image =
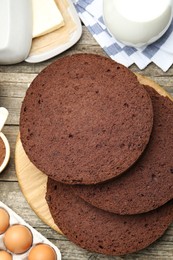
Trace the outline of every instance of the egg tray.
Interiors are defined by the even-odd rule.
[[[5,250],[11,254],[13,260],[26,260],[28,259],[28,255],[33,246],[42,243],[46,244],[50,246],[54,249],[56,254],[57,260],[61,260],[61,254],[59,249],[52,243],[41,234],[28,224],[18,215],[11,209],[6,205],[2,202],[0,200],[0,208],[1,208],[5,209],[8,213],[10,217],[10,226],[16,224],[20,224],[26,226],[31,232],[33,237],[33,241],[32,245],[29,249],[29,250],[22,254],[15,254],[9,251],[5,246],[3,242],[3,239],[5,232],[4,233],[0,235],[0,250]]]

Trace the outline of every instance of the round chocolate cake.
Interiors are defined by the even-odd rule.
[[[132,72],[123,66],[107,58],[101,56],[90,54],[77,54],[59,59],[45,69],[34,79],[26,93],[21,110],[20,121],[20,128],[21,140],[25,151],[32,163],[43,172],[55,180],[69,184],[93,184],[103,182],[119,175],[129,168],[137,160],[144,150],[149,140],[152,128],[153,120],[153,112],[151,100],[147,92]]]
[[[151,136],[149,144],[143,154],[134,166],[133,166],[123,175],[115,179],[104,184],[92,185],[76,185],[74,189],[77,195],[82,197],[83,199],[97,207],[105,210],[119,214],[136,214],[152,210],[162,205],[173,198],[173,102],[167,97],[161,96],[153,89],[149,87],[145,87],[150,95],[153,104],[154,118],[153,130]]]
[[[140,250],[148,246],[161,236],[167,228],[173,219],[173,206],[172,202],[165,205],[155,210],[140,215],[123,216],[101,210],[89,204],[73,193],[73,189],[68,185],[56,182],[50,178],[48,182],[46,199],[51,213],[55,222],[63,233],[65,235],[72,241],[83,248],[99,253],[111,255],[122,255]]]

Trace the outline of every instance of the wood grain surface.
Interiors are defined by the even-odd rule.
[[[47,203],[45,199],[47,182],[47,176],[40,171],[31,163],[24,150],[20,139],[20,136],[18,136],[16,144],[15,155],[15,166],[17,178],[22,192],[28,203],[34,211],[38,217],[40,217],[42,221],[55,230],[60,233],[62,233],[61,232],[54,222],[54,221],[51,216]]]
[[[59,247],[62,253],[62,260],[115,260],[126,259],[128,260],[137,259],[141,260],[146,259],[156,260],[173,259],[173,225],[168,229],[164,236],[151,246],[137,253],[121,257],[110,257],[92,253],[82,249],[72,243],[67,239],[45,224],[41,220],[34,212],[29,205],[23,195],[19,186],[15,170],[14,162],[15,146],[19,130],[19,117],[21,105],[26,91],[30,83],[41,70],[58,58],[69,54],[85,52],[94,53],[106,56],[104,52],[89,33],[85,27],[83,27],[83,35],[79,42],[67,51],[55,58],[38,64],[29,64],[25,62],[10,66],[0,66],[0,106],[5,106],[9,111],[9,116],[5,126],[3,132],[8,138],[11,148],[11,157],[8,165],[4,172],[0,174],[0,200],[9,206],[26,221],[40,232],[52,242]],[[130,69],[135,72],[139,73],[150,78],[159,84],[173,96],[173,66],[165,73],[153,64],[151,64],[141,72],[134,64]]]

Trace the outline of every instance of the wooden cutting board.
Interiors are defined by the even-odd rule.
[[[31,207],[38,216],[44,222],[52,228],[60,233],[62,233],[55,223],[54,222],[53,218],[51,216],[47,203],[45,199],[47,179],[47,176],[40,171],[31,163],[26,154],[24,150],[19,136],[17,140],[15,152],[15,164],[18,181],[24,196]],[[161,95],[169,97],[173,102],[173,97],[169,95],[166,91],[157,84],[149,79],[144,77],[140,75],[137,75],[138,79],[139,80],[141,84],[148,85],[154,88]]]
[[[24,196],[30,206],[41,220],[55,230],[60,233],[62,233],[55,223],[50,213],[47,203],[45,199],[46,189],[47,180],[47,176],[40,171],[31,163],[24,150],[19,136],[18,136],[16,144],[15,155],[15,164],[18,181]]]

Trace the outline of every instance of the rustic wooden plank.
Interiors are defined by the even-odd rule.
[[[7,118],[6,124],[17,125],[19,125],[19,119],[21,106],[23,98],[17,98],[5,97],[7,98],[0,97],[0,102],[1,106],[2,106],[8,109],[9,113],[8,120]]]
[[[20,73],[9,73],[1,72],[0,74],[1,84],[3,87],[3,84],[8,82],[9,83],[25,83],[27,84],[33,80],[36,75],[36,74]]]
[[[25,84],[21,83],[22,82],[18,83],[18,77],[16,77],[15,73],[12,73],[12,78],[8,77],[5,76],[5,80],[7,80],[5,85],[1,86],[0,96],[0,105],[6,107],[9,111],[9,116],[7,122],[7,124],[17,125],[19,124],[19,120],[21,105],[27,89],[29,85],[29,84],[36,75],[34,74],[29,74],[29,76],[27,79],[27,74],[22,74],[22,78],[25,82],[26,80]],[[172,79],[167,77],[160,76],[160,77],[151,76],[150,78],[155,81],[159,84],[167,91],[173,95],[173,88]],[[12,85],[8,85],[8,81],[9,79],[10,81]],[[2,78],[3,80],[4,73],[1,78],[1,74],[0,76],[0,80]],[[6,89],[6,84],[8,86]],[[15,82],[13,84],[11,82]]]
[[[19,74],[17,77],[15,73],[8,74],[4,73],[0,73],[0,96],[3,97],[11,97],[13,98],[24,97],[26,91],[29,86],[29,85],[36,76],[38,74],[30,74],[28,75],[27,73]],[[157,76],[151,75],[153,76],[146,75],[145,74],[140,72],[139,74],[145,75],[146,76],[150,78],[155,81],[162,86],[165,87],[172,89],[173,89],[173,80],[171,75],[170,77],[163,75]]]
[[[0,96],[2,100],[0,102],[3,102],[5,96],[7,98],[9,97],[14,98],[18,98],[22,97],[23,98],[27,89],[29,86],[29,85],[36,76],[37,74],[27,74],[22,74],[20,78],[20,73],[17,77],[15,73],[10,74],[0,73]],[[150,78],[154,81],[161,85],[163,87],[168,91],[172,92],[173,88],[173,81],[172,76],[168,77],[164,76],[150,76],[140,72],[139,74],[145,75],[146,76]],[[21,78],[21,82],[20,80]],[[23,83],[22,81],[23,79]]]
[[[50,63],[63,56],[76,53],[96,53],[102,55],[107,56],[105,52],[100,47],[85,27],[83,25],[83,34],[79,42],[67,51],[60,55],[42,63],[31,64],[24,62],[10,66],[0,66],[0,105],[8,108],[10,113],[7,123],[3,130],[9,141],[11,148],[11,158],[7,168],[4,172],[0,174],[0,200],[1,200],[8,205],[39,231],[59,247],[62,252],[63,260],[115,260],[125,259],[129,260],[140,259],[138,260],[147,259],[156,260],[169,259],[173,259],[173,251],[172,247],[173,237],[173,224],[168,230],[164,236],[157,242],[146,249],[134,254],[129,255],[122,257],[111,257],[95,254],[82,249],[72,243],[67,239],[61,235],[58,234],[42,222],[31,209],[24,198],[17,181],[17,178],[15,173],[14,158],[14,152],[17,134],[19,130],[18,126],[19,122],[19,117],[21,104],[26,91],[30,83],[40,71],[50,64]],[[132,71],[137,72],[150,77],[162,86],[173,95],[173,86],[172,82],[173,72],[173,66],[165,73],[154,64],[150,64],[147,68],[141,71],[133,64],[130,68]]]
[[[18,64],[10,66],[0,66],[0,72],[17,73],[38,73],[44,68],[52,62],[58,58],[62,56],[67,55],[78,52],[89,52],[101,54],[107,56],[105,52],[102,50],[88,30],[84,25],[83,27],[83,31],[81,39],[72,47],[67,51],[62,54],[55,57],[47,61],[45,61],[41,63],[36,63],[34,64],[30,63],[22,62]],[[164,75],[172,77],[173,73],[173,66],[165,73],[154,64],[152,63],[145,69],[141,72],[145,75],[151,76],[151,75],[155,76]],[[136,65],[133,65],[129,68],[136,72],[140,72],[140,68],[139,70]]]
[[[29,85],[30,81],[27,82],[29,83],[12,82],[8,82],[8,81],[1,83],[1,80],[0,82],[0,97],[4,99],[4,98],[9,97],[17,98],[20,97],[24,97],[26,91]],[[0,76],[1,78],[1,73]]]

